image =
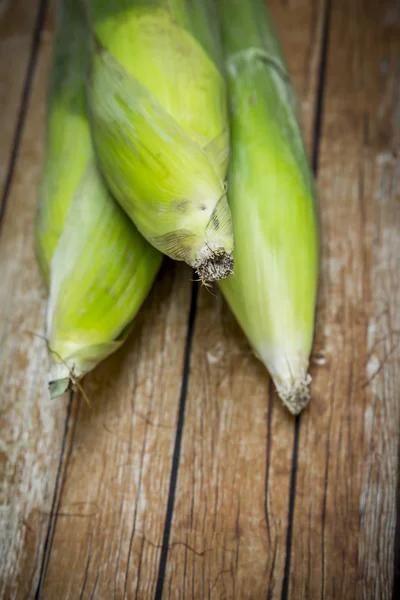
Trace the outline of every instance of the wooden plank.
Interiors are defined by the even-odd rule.
[[[136,323],[134,331],[122,350],[103,363],[96,371],[84,380],[85,393],[90,400],[90,407],[75,393],[69,415],[58,485],[51,512],[44,558],[41,563],[38,595],[42,598],[130,597],[136,593],[148,598],[155,587],[165,518],[165,501],[167,497],[179,399],[189,311],[192,272],[183,265],[166,261],[165,267]]]
[[[24,91],[28,92],[29,83],[30,60],[35,58],[31,53],[33,41],[37,19],[43,17],[39,12],[40,0],[33,0],[29,3],[22,0],[0,0],[0,103],[2,119],[1,124],[0,169],[0,191],[3,192],[9,170],[10,163],[13,159],[13,146],[15,142],[18,120],[26,102]]]
[[[91,402],[91,408],[80,400],[73,418],[73,433],[70,450],[66,454],[66,472],[59,501],[56,506],[54,531],[48,564],[41,592],[41,598],[134,598],[150,598],[154,594],[165,518],[165,511],[176,426],[190,297],[190,270],[182,265],[168,264],[138,319],[136,329],[124,347],[85,380],[85,390]]]
[[[63,597],[70,592],[80,594],[82,580],[90,596],[92,583],[100,595],[118,592],[121,597],[139,582],[145,588],[155,582],[165,516],[163,500],[168,483],[178,401],[190,288],[190,271],[182,267],[167,269],[152,293],[152,299],[139,318],[135,333],[122,351],[113,357],[88,380],[86,390],[92,402],[91,410],[75,397],[71,406],[68,396],[51,404],[47,399],[46,380],[46,352],[42,340],[29,332],[43,333],[45,293],[34,262],[32,232],[37,190],[41,169],[46,90],[51,51],[51,27],[47,24],[24,133],[0,243],[0,271],[2,283],[0,294],[1,360],[0,368],[1,410],[1,463],[0,528],[2,535],[0,562],[0,598],[33,597],[40,584],[41,597]],[[109,560],[99,574],[97,560],[105,546]],[[89,520],[94,510],[98,527],[93,530],[84,527],[86,513]],[[83,562],[76,565],[78,548]],[[68,533],[66,549],[64,542],[64,531]],[[136,569],[143,558],[141,573]]]
[[[285,569],[292,454],[294,441],[294,422],[274,396],[266,371],[253,356],[243,336],[217,290],[211,293],[201,288],[199,295],[191,359],[189,386],[174,511],[165,574],[161,564],[159,592],[166,598],[277,598],[281,596]],[[324,19],[324,3],[303,1],[290,4],[276,1],[269,3],[284,45],[302,111],[303,126],[310,150],[313,137],[314,111],[317,88],[322,26]]]
[[[0,238],[0,382],[1,398],[0,421],[1,440],[0,451],[0,598],[21,598],[32,597],[36,590],[57,475],[60,455],[62,451],[68,401],[67,397],[54,404],[47,401],[46,382],[46,352],[43,341],[33,334],[42,332],[45,293],[37,271],[33,254],[32,231],[36,200],[36,192],[40,176],[46,89],[51,41],[47,25],[44,33],[31,98],[28,120],[24,129]],[[16,72],[6,80],[11,87],[10,93],[11,101],[4,104],[2,115],[2,128],[7,144],[10,123],[15,123],[15,102],[18,106],[21,86],[26,71],[27,49],[33,32],[28,33],[28,27],[33,25],[32,6],[16,2],[3,17],[13,14],[18,23],[7,20],[10,27],[8,41],[1,44],[2,52],[8,47],[8,66]],[[8,161],[8,156],[1,154],[2,174]]]
[[[319,181],[323,239],[323,272],[316,344],[317,359],[314,368],[313,404],[301,419],[289,598],[343,598],[388,599],[392,593],[398,450],[400,367],[400,275],[398,264],[400,253],[400,188],[399,184],[400,96],[399,50],[400,16],[397,2],[373,0],[332,0],[321,147]]]
[[[37,188],[41,167],[45,101],[51,45],[51,28],[48,24],[40,57],[23,140],[1,241],[1,311],[0,324],[3,330],[1,385],[3,391],[1,430],[7,432],[1,447],[1,531],[5,533],[2,548],[0,598],[34,596],[37,588],[41,597],[85,597],[94,590],[103,598],[115,593],[121,597],[135,588],[151,589],[155,584],[165,516],[165,497],[167,493],[174,436],[190,296],[190,270],[182,266],[166,268],[147,305],[138,318],[135,332],[125,346],[84,383],[92,404],[90,409],[75,395],[71,406],[67,397],[54,403],[47,402],[46,383],[46,354],[43,342],[26,332],[41,332],[44,318],[45,294],[34,263],[32,233]]]

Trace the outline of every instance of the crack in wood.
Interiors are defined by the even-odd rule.
[[[155,600],[161,600],[162,598],[166,569],[171,528],[174,509],[175,497],[180,457],[182,438],[184,425],[185,413],[190,367],[190,357],[193,338],[194,328],[197,307],[198,285],[197,281],[192,283],[192,294],[187,333],[182,382],[175,441],[172,464],[170,479],[170,486],[168,496],[163,538],[157,581],[155,596]]]

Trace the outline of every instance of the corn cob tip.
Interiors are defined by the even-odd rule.
[[[233,274],[234,260],[232,254],[222,250],[212,252],[196,262],[194,266],[197,274],[202,282],[207,283],[223,279]]]
[[[55,399],[63,395],[67,391],[72,388],[72,384],[71,380],[68,376],[67,378],[65,378],[49,382],[49,386],[50,396],[51,400]]]
[[[51,365],[49,372],[49,383],[48,383],[50,394],[51,399],[55,399],[61,396],[68,390],[72,388],[72,381],[71,374],[67,366],[61,363],[55,363]]]
[[[309,402],[310,400],[310,391],[311,377],[309,374],[305,373],[295,380],[289,382],[285,381],[280,383],[276,383],[277,392],[283,403],[290,413],[295,416],[299,415]]]

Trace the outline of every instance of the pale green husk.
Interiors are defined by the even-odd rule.
[[[58,13],[49,98],[45,155],[35,228],[36,251],[40,268],[49,290],[49,296],[46,319],[46,330],[50,359],[49,385],[52,397],[58,396],[120,346],[126,338],[132,321],[151,287],[162,260],[162,255],[146,242],[109,193],[97,168],[87,119],[85,95],[85,71],[90,48],[90,37],[79,0],[63,0]]]
[[[281,398],[291,412],[297,415],[310,399],[308,366],[313,337],[315,307],[318,277],[319,249],[318,219],[313,178],[308,163],[296,115],[296,104],[286,65],[268,13],[262,0],[219,0],[219,5],[227,67],[231,110],[231,160],[229,176],[229,199],[235,235],[235,275],[219,283],[223,293],[256,353],[269,370]]]
[[[114,0],[86,0],[88,18],[95,40],[91,72],[88,80],[89,100],[94,141],[104,175],[114,195],[148,241],[164,253],[177,260],[183,260],[195,268],[202,279],[212,280],[227,276],[232,270],[233,232],[226,196],[225,180],[228,161],[228,126],[226,86],[223,74],[215,12],[212,0]]]

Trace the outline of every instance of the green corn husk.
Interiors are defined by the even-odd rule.
[[[211,281],[225,277],[232,272],[233,233],[229,208],[227,203],[225,181],[228,159],[228,124],[226,91],[215,11],[211,0],[86,0],[87,14],[96,42],[88,88],[94,142],[104,175],[113,194],[147,240],[158,249],[176,260],[183,260],[196,269],[201,279]]]
[[[222,292],[258,356],[270,372],[280,397],[293,414],[298,414],[310,399],[308,366],[313,337],[315,307],[319,265],[319,226],[314,184],[297,119],[295,99],[284,58],[263,0],[218,0],[227,68],[231,110],[231,161],[229,177],[229,198],[235,234],[235,275],[220,283]]]
[[[50,290],[46,318],[46,334],[50,356],[49,384],[52,398],[61,395],[67,388],[120,346],[127,337],[131,323],[151,287],[161,263],[162,255],[146,242],[109,193],[98,171],[90,137],[90,129],[86,112],[85,87],[85,70],[91,45],[85,16],[81,9],[80,0],[63,0],[58,15],[49,94],[45,154],[35,227],[35,240],[37,259],[44,279]]]

